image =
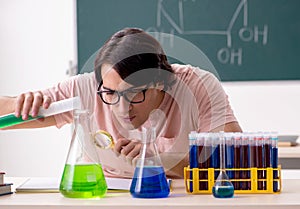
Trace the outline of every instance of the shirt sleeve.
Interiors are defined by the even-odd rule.
[[[207,72],[207,73],[200,77],[199,76],[200,81],[196,87],[195,93],[198,105],[198,130],[196,131],[203,132],[208,132],[218,127],[226,124],[232,122],[237,121],[229,104],[228,97],[225,92],[221,84],[217,78],[211,73]]]
[[[81,107],[88,110],[93,111],[94,103],[94,97],[96,90],[96,83],[94,77],[94,73],[85,73],[87,74],[82,74],[71,77],[61,82],[50,88],[46,89],[42,91],[44,95],[50,96],[52,102],[54,102],[66,99],[77,96],[79,96],[81,103]],[[56,127],[60,128],[64,125],[73,121],[73,116],[72,111],[67,112],[55,115],[54,116],[56,123]]]

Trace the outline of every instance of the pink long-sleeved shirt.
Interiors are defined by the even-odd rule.
[[[185,65],[173,64],[172,67],[177,79],[172,88],[166,91],[164,98],[158,109],[149,118],[145,123],[144,126],[151,124],[156,127],[157,135],[156,143],[162,159],[163,165],[166,171],[171,169],[180,161],[185,159],[187,166],[188,164],[187,158],[189,149],[188,134],[192,131],[203,132],[207,132],[227,123],[237,121],[229,104],[227,96],[217,78],[211,73],[189,65]],[[82,107],[89,110],[91,114],[91,128],[93,132],[100,130],[104,130],[111,134],[116,144],[118,138],[128,137],[128,131],[123,129],[117,124],[110,106],[103,103],[96,92],[98,86],[94,73],[84,73],[86,74],[77,75],[57,84],[52,88],[46,89],[42,92],[51,97],[52,101],[56,101],[76,96],[80,96]],[[134,169],[124,158],[118,156],[111,150],[98,149],[100,160],[106,176],[119,177],[132,177]],[[69,112],[61,114],[55,115],[56,125],[58,128],[73,121],[72,113]]]

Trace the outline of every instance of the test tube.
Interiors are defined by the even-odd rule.
[[[197,138],[197,133],[193,131],[189,135],[189,144],[190,148],[189,155],[189,159],[190,169],[197,168],[198,168],[198,155]],[[190,192],[193,192],[193,180],[194,182],[193,175],[193,171],[190,171]]]
[[[240,135],[239,135],[236,133],[234,133],[234,167],[235,169],[239,169],[240,167],[240,146],[241,140]],[[233,183],[235,191],[240,189],[240,180],[239,182],[240,176],[240,171],[236,170],[234,173],[234,177],[235,181]]]
[[[264,160],[263,164],[265,168],[271,167],[272,166],[271,163],[271,148],[272,150],[271,143],[271,138],[270,133],[265,132],[264,134],[263,132],[263,141],[264,153],[264,157],[263,162]],[[267,180],[265,180],[264,183],[264,189],[268,188],[267,187]],[[264,171],[265,178],[267,178],[266,173],[266,171]]]
[[[256,147],[255,132],[254,134],[253,132],[249,134],[249,138],[250,152],[250,167],[253,168],[257,168],[257,151]]]
[[[271,139],[270,133],[266,132],[264,134],[263,132],[264,154],[264,164],[266,168],[268,168],[272,167],[271,157],[272,153],[271,154],[272,150]],[[268,182],[266,178],[265,183],[265,190],[268,186]],[[267,179],[267,171],[265,171],[265,176]]]
[[[256,160],[258,169],[264,169],[266,168],[265,159],[264,160],[265,156],[264,142],[263,138],[262,133],[258,133],[255,138],[256,148]],[[265,182],[266,178],[265,170],[258,170],[257,177],[258,175],[258,190],[265,190],[266,188]]]
[[[272,166],[271,163],[271,149],[272,151],[271,137],[270,133],[264,133],[263,136],[264,140],[263,138],[264,143],[265,153],[264,162],[265,160],[265,165],[266,167],[270,167]]]
[[[278,136],[275,132],[271,134],[271,138],[272,152],[272,156],[271,160],[272,168],[277,169],[278,167]],[[274,171],[273,172],[273,180],[274,178],[273,185],[273,191],[275,192],[279,191],[278,184],[279,186],[277,179],[278,181],[278,171],[276,170]]]
[[[43,107],[40,107],[39,111],[39,115],[37,117],[33,117],[29,115],[27,120],[23,120],[21,116],[17,117],[12,113],[6,115],[0,116],[0,129],[9,127],[15,125],[21,124],[27,122],[50,116],[80,108],[81,106],[79,97],[75,97],[71,98],[55,102],[54,102],[50,105],[48,109],[44,109]]]
[[[248,133],[244,133],[241,138],[240,155],[240,168],[249,169],[250,165],[250,152],[249,139],[249,135]],[[248,181],[250,178],[250,171],[248,170],[241,170],[240,174],[240,178],[243,179],[248,179],[240,183],[241,190],[249,190],[250,188],[250,181]]]
[[[212,143],[211,136],[208,132],[205,136],[204,147],[203,147],[205,155],[204,160],[205,160],[204,163],[204,168],[206,169],[210,168],[211,167],[212,151]],[[204,173],[204,177],[207,181],[208,179],[208,170],[206,170]],[[208,188],[208,181],[206,182],[204,182],[204,187],[206,191]]]
[[[249,132],[249,140],[248,138],[249,142],[250,156],[250,168],[257,168],[257,162],[256,158],[257,154],[255,137],[255,133],[251,132],[250,134]],[[252,183],[250,189],[253,187]]]
[[[232,170],[229,170],[232,169],[234,166],[234,152],[233,137],[232,139],[233,135],[232,133],[224,133],[225,143],[225,167],[229,169],[228,171],[227,174],[230,179],[232,179],[234,178],[234,174]]]
[[[220,143],[219,134],[217,133],[210,133],[211,137],[212,150],[211,163],[210,167],[214,168],[215,169],[219,169],[220,167]],[[219,171],[215,170],[214,175],[215,181],[219,174]]]
[[[205,167],[205,153],[204,149],[205,133],[198,133],[197,136],[198,155],[198,168],[201,169],[204,169]],[[201,171],[201,170],[199,172],[199,180],[201,180],[205,179],[205,171]],[[200,190],[204,190],[205,188],[205,183],[203,181],[199,181],[199,188]]]
[[[190,164],[190,168],[197,168],[198,166],[198,155],[197,138],[197,133],[195,132],[191,132],[189,135],[189,143],[190,149],[189,158]]]

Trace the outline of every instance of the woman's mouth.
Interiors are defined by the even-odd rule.
[[[126,116],[128,117],[123,117],[123,121],[127,123],[131,123],[134,119],[136,116]]]

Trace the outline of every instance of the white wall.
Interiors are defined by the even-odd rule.
[[[0,70],[1,74],[0,79],[0,95],[7,95],[14,96],[26,91],[42,89],[53,85],[63,79],[67,78],[66,71],[69,67],[69,61],[76,59],[75,40],[75,4],[73,0],[0,0]],[[0,131],[0,170],[5,171],[7,176],[60,176],[63,168],[70,140],[70,127],[67,126],[59,130],[54,127],[42,129],[28,130]]]
[[[300,81],[272,81],[268,82],[224,82],[223,86],[228,95],[236,116],[244,131],[277,131],[283,135],[300,135]]]

